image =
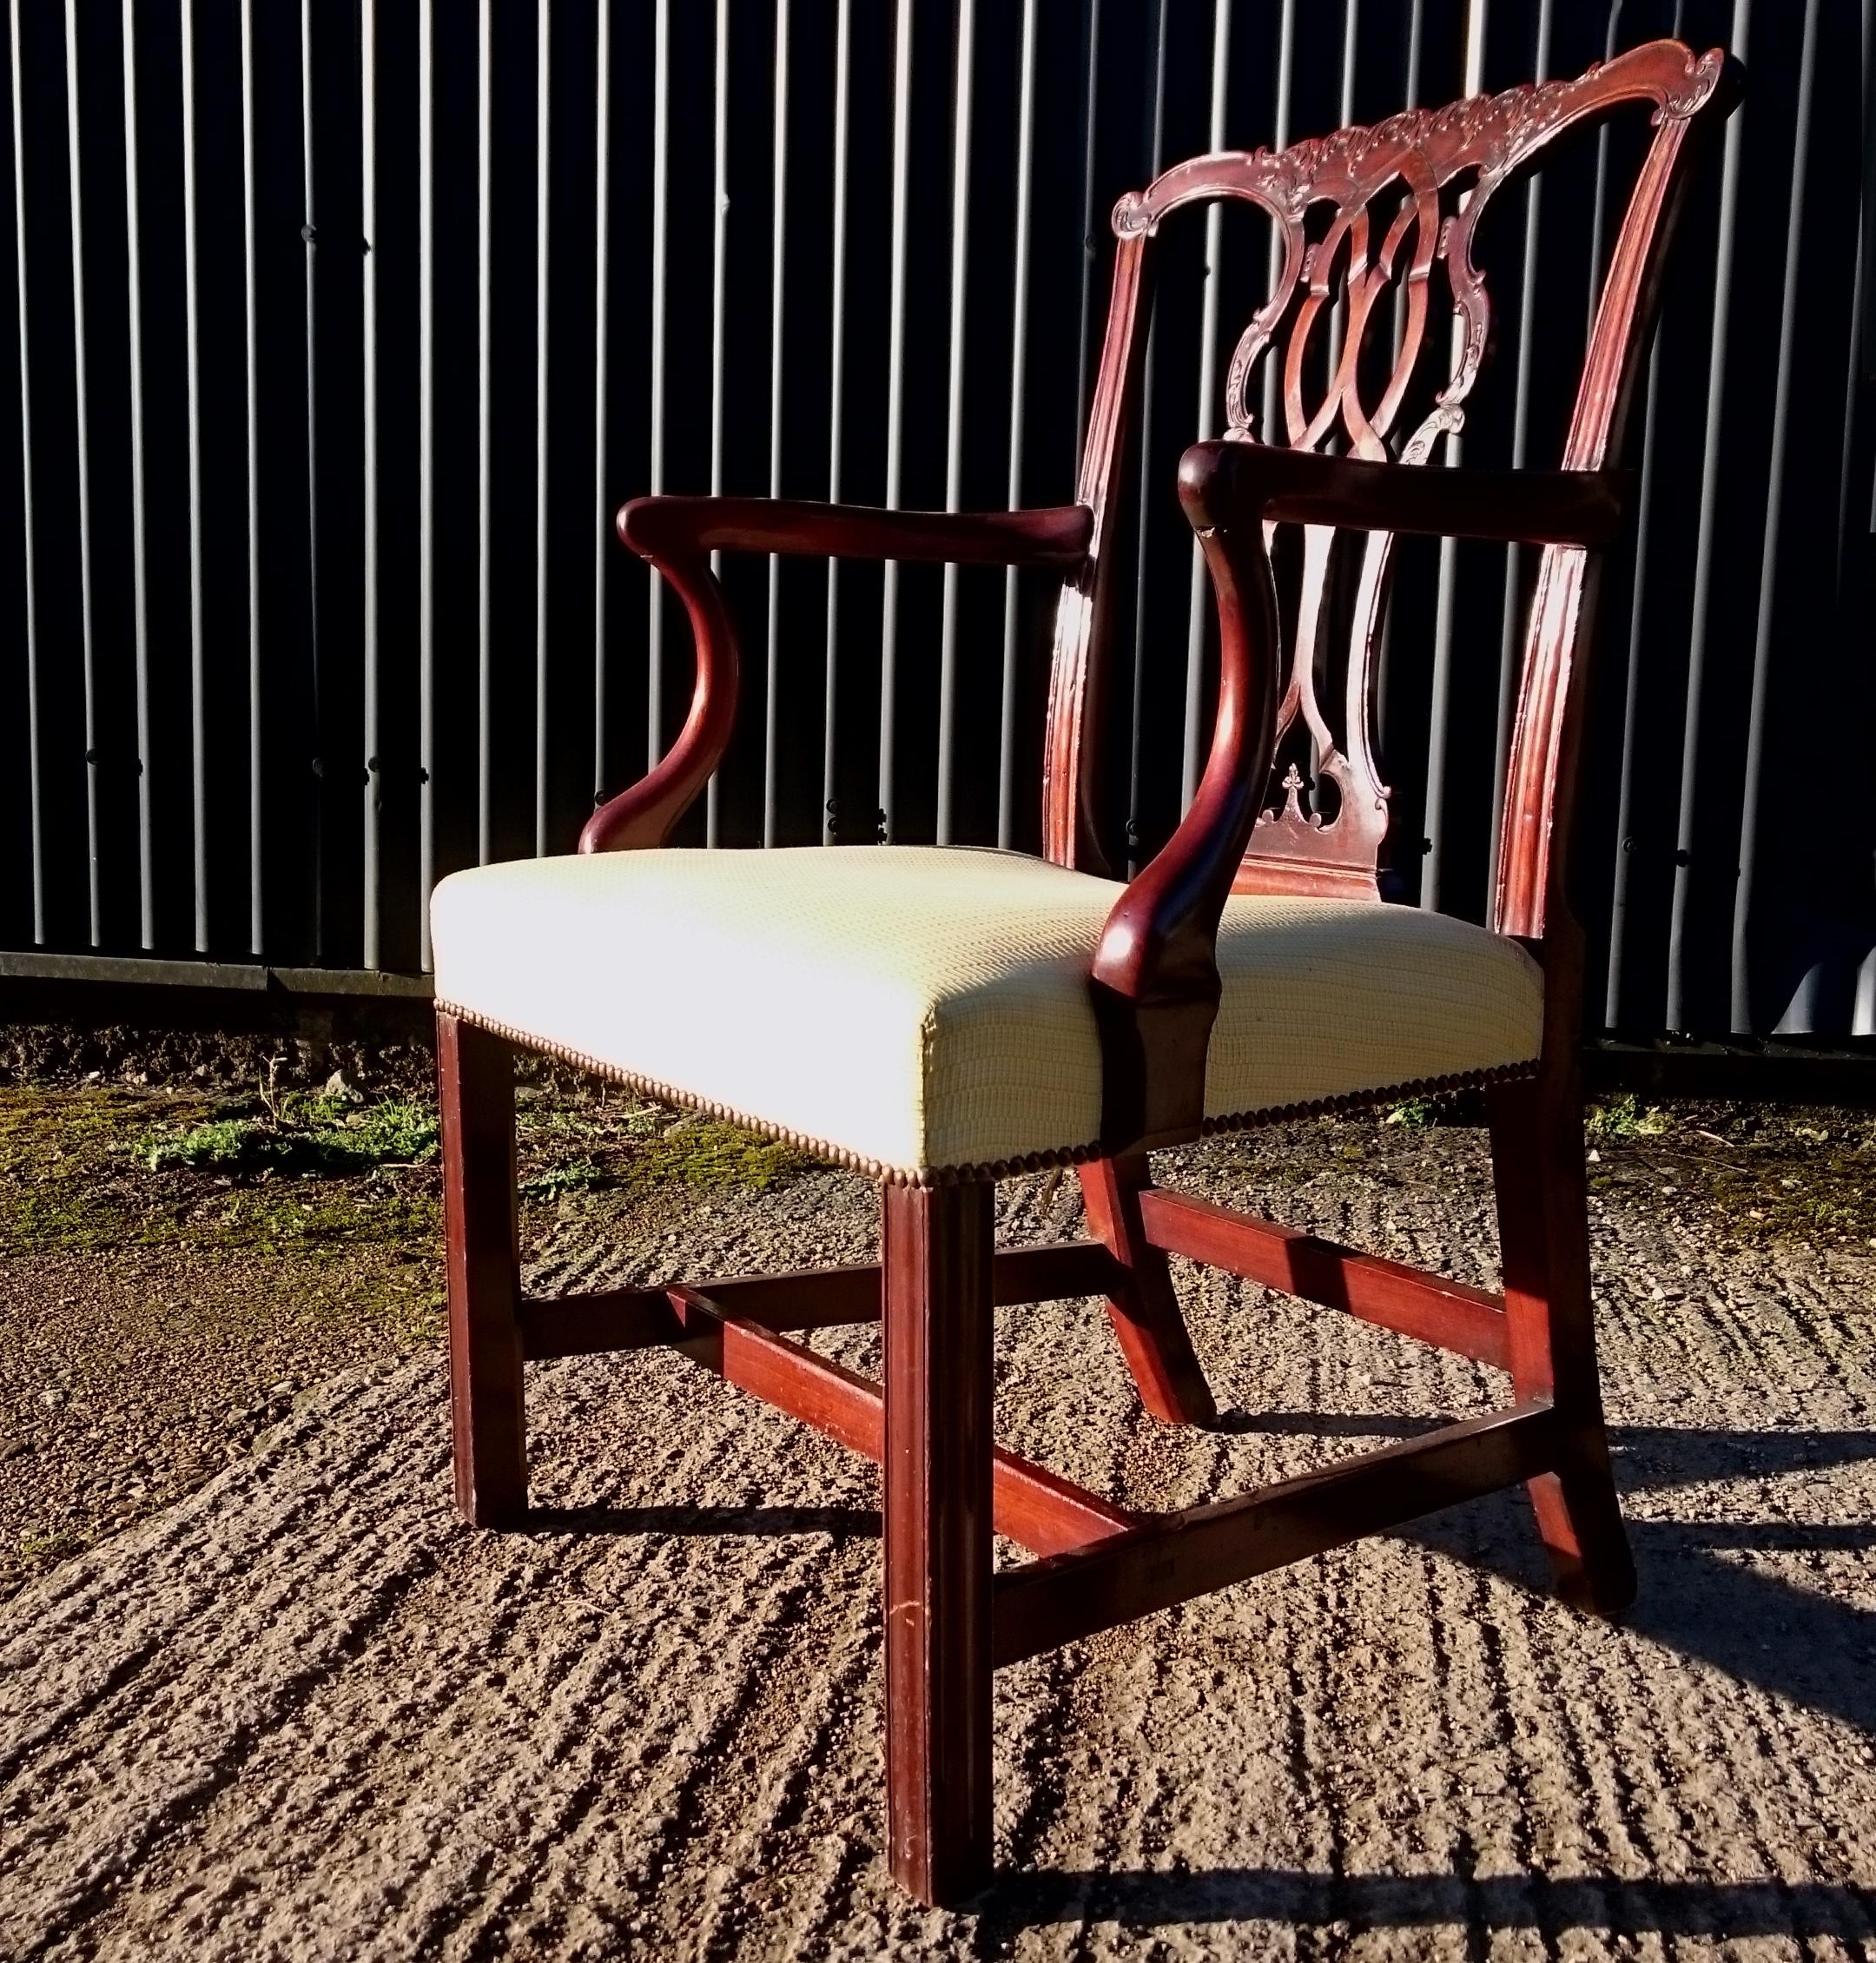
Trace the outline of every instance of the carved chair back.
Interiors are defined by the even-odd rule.
[[[1077,497],[1095,516],[1088,562],[1064,590],[1057,625],[1044,770],[1044,854],[1060,863],[1102,870],[1095,778],[1112,583],[1105,578],[1123,456],[1145,349],[1156,228],[1175,208],[1211,199],[1248,200],[1272,219],[1278,247],[1275,288],[1241,334],[1226,371],[1225,437],[1426,466],[1460,428],[1490,346],[1490,301],[1471,249],[1492,195],[1556,137],[1637,102],[1652,104],[1654,131],[1611,253],[1561,463],[1587,472],[1619,459],[1631,399],[1655,314],[1657,277],[1692,154],[1688,134],[1727,106],[1727,56],[1663,40],[1636,48],[1570,80],[1527,85],[1272,150],[1208,155],[1178,165],[1116,205],[1113,291]],[[1373,683],[1394,545],[1391,533],[1358,535],[1345,658],[1329,662],[1335,528],[1299,526],[1299,574],[1278,711],[1278,778],[1236,878],[1237,891],[1378,896],[1390,799],[1376,753]],[[1539,937],[1562,872],[1580,737],[1582,651],[1595,605],[1595,555],[1582,546],[1550,545],[1538,562],[1507,778],[1491,923],[1502,932]],[[1258,430],[1253,402],[1266,363],[1277,362],[1281,432]],[[1452,330],[1445,331],[1436,288],[1449,300]],[[1311,376],[1327,372],[1318,400],[1311,400]]]

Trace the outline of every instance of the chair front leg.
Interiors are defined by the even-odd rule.
[[[447,1274],[452,1416],[456,1504],[465,1521],[482,1528],[519,1523],[527,1510],[522,1356],[517,1312],[519,1294],[513,1089],[510,1049],[502,1040],[446,1012],[438,1013],[437,1034]]]
[[[1140,1215],[1139,1193],[1152,1183],[1148,1160],[1143,1155],[1090,1162],[1079,1169],[1091,1232],[1106,1245],[1124,1270],[1127,1279],[1106,1305],[1111,1325],[1147,1411],[1164,1423],[1210,1426],[1217,1421],[1215,1402],[1195,1353],[1171,1280],[1166,1253],[1147,1242]]]
[[[882,1198],[885,1488],[884,1542],[888,1840],[890,1872],[901,1885],[933,1907],[963,1900],[989,1879],[992,1846],[992,1709],[993,1186],[987,1183],[926,1189],[886,1186]]]
[[[1549,1397],[1562,1420],[1562,1458],[1558,1469],[1531,1480],[1529,1490],[1561,1594],[1577,1605],[1608,1617],[1618,1616],[1634,1602],[1636,1577],[1614,1484],[1602,1404],[1592,1318],[1581,1088],[1568,1073],[1548,1070],[1536,1080],[1495,1087],[1487,1097],[1500,1234],[1507,1332],[1514,1386],[1520,1399]]]

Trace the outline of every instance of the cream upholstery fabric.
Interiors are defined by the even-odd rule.
[[[1100,1102],[1099,1044],[1086,973],[1118,885],[1023,856],[970,849],[875,847],[759,851],[645,850],[505,863],[452,876],[433,894],[432,915],[438,1000],[485,1022],[585,1058],[686,1100],[818,1144],[877,1171],[908,1174],[1063,1153],[1097,1142]],[[1238,898],[1229,902],[1218,944],[1225,994],[1209,1055],[1207,1113],[1229,1116],[1522,1064],[1539,1054],[1541,971],[1522,948],[1463,922],[1406,908],[1329,900]]]

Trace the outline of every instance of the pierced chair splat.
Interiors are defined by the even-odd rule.
[[[884,1466],[887,1847],[893,1874],[928,1903],[957,1901],[989,1876],[992,1675],[995,1667],[1483,1492],[1525,1484],[1562,1592],[1589,1610],[1619,1614],[1635,1587],[1604,1435],[1590,1312],[1578,1045],[1583,948],[1569,902],[1569,854],[1601,555],[1623,524],[1622,440],[1678,207],[1694,161],[1738,94],[1727,58],[1661,41],[1566,81],[1523,88],[1271,151],[1197,158],[1120,202],[1111,311],[1074,505],[1001,514],[929,513],[740,499],[651,497],[624,507],[618,533],[683,598],[697,643],[697,681],[684,730],[655,770],[595,812],[574,855],[457,873],[433,895],[457,1504],[475,1525],[511,1526],[526,1516],[525,1365],[566,1354],[667,1345]],[[738,710],[738,644],[710,556],[724,551],[1052,568],[1062,576],[1043,762],[1043,855],[912,846],[704,852],[667,843],[723,756]],[[1167,1267],[1175,1252],[1458,1352],[1509,1376],[1505,1407],[1236,1499],[1142,1516],[995,1445],[993,1312],[1002,1305],[1098,1296],[1146,1408],[1167,1424],[1210,1424],[1216,1414]],[[1179,207],[1221,198],[1259,206],[1278,228],[1280,275],[1229,364],[1225,437],[1186,453],[1179,488],[1217,597],[1221,660],[1212,744],[1192,805],[1167,845],[1130,882],[1115,878],[1100,823],[1113,526],[1146,338],[1157,228]],[[801,1143],[881,1184],[879,1264],[534,1298],[519,1283],[511,1064],[516,1049],[567,1058],[652,1094]],[[1371,677],[1397,533],[1528,542],[1541,548],[1509,761],[1491,923],[1484,928],[1384,899],[1388,798],[1373,740]],[[1503,1289],[1472,1287],[1155,1186],[1149,1153],[1213,1132],[1462,1084],[1485,1088],[1502,1246]],[[1471,241],[1494,191],[1556,140],[1630,105],[1651,111],[1653,129],[1608,263],[1560,469],[1502,473],[1431,467],[1483,372],[1490,308]],[[992,1188],[1000,1176],[1055,1164],[1080,1169],[1091,1238],[1059,1246],[995,1247]],[[882,1385],[789,1339],[791,1332],[882,1321]],[[1329,661],[1331,566],[1342,549],[1358,554],[1346,654]],[[1274,363],[1284,440],[1258,433],[1249,405]],[[1341,327],[1321,400],[1306,400],[1338,301]],[[1279,608],[1272,548],[1300,568],[1299,604]],[[1036,1557],[994,1573],[994,1534]]]

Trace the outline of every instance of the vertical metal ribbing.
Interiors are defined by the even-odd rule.
[[[897,0],[895,23],[887,432],[886,506],[892,510],[899,507],[902,489],[902,422],[910,118],[911,52],[914,0]],[[895,793],[894,760],[899,562],[888,560],[883,573],[878,777],[878,826],[882,840],[890,843],[894,836]]]
[[[1427,910],[1439,910],[1442,902],[1444,834],[1443,805],[1451,691],[1451,661],[1457,577],[1457,548],[1451,538],[1440,541],[1430,695],[1431,704],[1424,813],[1426,832],[1420,905]],[[1468,0],[1465,50],[1465,94],[1469,97],[1483,92],[1488,0]],[[1456,309],[1450,335],[1450,369],[1456,371],[1463,355],[1464,326]],[[1461,462],[1462,443],[1457,433],[1449,435],[1444,460],[1449,466]]]
[[[1698,797],[1698,763],[1709,622],[1713,598],[1729,347],[1728,334],[1746,109],[1741,106],[1729,117],[1724,135],[1700,504],[1692,596],[1674,882],[1670,912],[1665,1022],[1669,1032],[1686,1028],[1686,950]],[[1748,49],[1751,0],[1734,0],[1730,50],[1743,63]]]
[[[493,857],[492,571],[492,0],[479,0],[477,58],[478,94],[477,399],[478,458],[478,861],[486,865]]]
[[[1800,63],[1789,211],[1766,514],[1738,856],[1739,876],[1732,929],[1731,971],[1731,1025],[1735,1033],[1749,1033],[1753,1028],[1750,964],[1750,934],[1758,852],[1758,823],[1778,595],[1784,484],[1787,466],[1793,368],[1795,363],[1801,236],[1807,180],[1816,68],[1820,0],[1807,0]]]
[[[369,970],[382,966],[381,759],[380,750],[377,291],[376,288],[375,0],[360,0],[360,68],[361,124],[362,345],[362,598],[361,643],[363,677],[363,965]]]
[[[31,897],[34,941],[42,946],[46,941],[43,817],[38,676],[38,647],[33,484],[34,471],[30,367],[20,29],[20,0],[12,0],[9,18],[19,358],[24,625],[27,686],[31,854]]]
[[[432,966],[428,901],[436,879],[434,807],[435,750],[434,644],[435,640],[435,347],[434,217],[435,208],[433,0],[419,0],[418,209],[419,230],[419,964],[425,971]]]
[[[1149,499],[1153,436],[1154,325],[1150,321],[1140,380],[1138,475],[1134,502],[1136,553],[1130,718],[1128,794],[1126,831],[1129,877],[1136,868],[1135,855],[1141,843],[1139,827],[1146,640],[1146,593],[1149,533]],[[1155,0],[1154,44],[1146,175],[1150,180],[1159,175],[1163,151],[1166,66],[1168,0]]]
[[[326,954],[324,888],[325,761],[321,754],[323,698],[319,616],[319,572],[316,331],[316,226],[314,196],[315,141],[312,63],[313,37],[313,0],[301,0],[300,27],[303,205],[307,433],[307,637],[310,673],[310,728],[315,752],[310,763],[314,810],[312,885],[314,959],[322,960]],[[127,57],[129,47],[129,18],[135,0],[125,0]]]
[[[829,377],[829,501],[838,502],[841,497],[847,225],[847,184],[851,0],[839,0],[836,27],[834,131]],[[834,843],[838,827],[836,777],[839,560],[829,558],[827,568],[824,677],[822,836],[823,844]]]
[[[594,307],[593,761],[592,801],[596,808],[606,796],[606,575],[609,538],[607,426],[609,312],[611,0],[598,0],[596,30]],[[658,413],[661,350],[657,323],[663,318],[655,266],[654,290],[652,488],[659,487]],[[662,247],[662,169],[665,149],[665,134],[661,116],[655,129],[654,155],[658,177],[654,192],[653,229],[655,254]],[[657,101],[662,108],[668,0],[659,0],[657,13]],[[657,671],[657,579],[653,578],[651,670],[654,685]],[[655,757],[657,730],[653,723],[650,737]]]
[[[1596,158],[1590,215],[1589,265],[1585,333],[1592,334],[1602,292],[1602,259],[1607,222],[1610,128],[1607,121],[1596,132]],[[1604,43],[1604,60],[1614,58],[1621,39],[1621,24],[1626,0],[1611,0]]]
[[[535,848],[538,857],[547,853],[549,823],[548,668],[548,537],[551,117],[551,0],[538,0],[536,128],[537,144],[535,232],[536,242],[535,657]]]
[[[1513,715],[1518,691],[1521,547],[1513,544],[1505,549],[1496,740],[1494,751],[1488,890],[1496,890],[1498,847]],[[1542,179],[1534,175],[1522,188],[1525,203],[1517,333],[1513,380],[1514,400],[1511,468],[1524,469],[1527,460]],[[1533,78],[1540,84],[1549,78],[1553,38],[1553,0],[1538,0]]]
[[[265,951],[262,678],[261,645],[261,608],[258,378],[259,348],[257,287],[257,189],[254,112],[255,66],[252,0],[241,0],[240,29],[243,208],[243,286],[246,420],[246,538],[248,618],[248,755],[249,952],[259,959]]]
[[[1344,0],[1341,69],[1338,100],[1338,125],[1345,128],[1353,124],[1360,13],[1359,0]],[[1342,291],[1336,294],[1331,303],[1327,337],[1327,374],[1332,382],[1340,360],[1347,307],[1344,279]]]
[[[785,261],[789,7],[789,0],[776,0],[773,149],[770,362],[770,492],[773,499],[782,496],[782,451],[783,422]],[[769,567],[764,748],[763,844],[773,847],[778,837],[777,778],[780,733],[779,556],[770,555]]]
[[[1017,143],[1017,199],[1014,227],[1011,334],[1011,400],[1007,505],[1019,510],[1022,501],[1024,401],[1027,327],[1035,70],[1036,0],[1023,0]],[[1014,566],[1006,570],[1001,680],[1000,701],[997,843],[1005,850],[1013,847],[1015,795],[1019,573]]]
[[[665,375],[668,213],[669,87],[670,79],[669,0],[657,0],[654,17],[653,109],[653,163],[650,307],[649,491],[660,495],[664,490],[664,411]],[[662,578],[654,572],[649,580],[647,631],[646,767],[654,767],[663,753],[664,588]],[[608,545],[608,497],[602,468],[598,496],[598,568],[596,572],[596,607],[603,613],[603,568]],[[598,406],[600,426],[597,440],[603,455],[604,442],[604,404]],[[603,717],[604,694],[602,679],[595,712]],[[599,315],[604,321],[605,302],[602,289]],[[595,654],[603,677],[603,650]],[[596,787],[596,797],[604,791],[603,780]],[[598,373],[604,374],[603,347]]]
[[[1202,554],[1194,539],[1189,598],[1182,782],[1182,811],[1191,806],[1199,783],[1203,702],[1202,696],[1208,590]],[[1206,213],[1201,336],[1195,437],[1201,441],[1215,434],[1219,270],[1222,242],[1222,203],[1214,200]],[[1209,148],[1215,153],[1225,148],[1231,0],[1216,0],[1214,17]]]
[[[1291,135],[1294,70],[1296,0],[1283,0],[1278,17],[1277,75],[1271,148],[1280,151],[1289,144]],[[1257,434],[1265,441],[1272,444],[1283,440],[1278,425],[1279,366],[1273,344],[1262,356],[1263,380],[1261,418]],[[1266,293],[1274,293],[1283,262],[1282,239],[1273,227],[1267,254]]]
[[[1654,477],[1656,415],[1661,349],[1658,340],[1650,354],[1637,501],[1637,519],[1626,670],[1615,860],[1604,1014],[1605,1025],[1612,1029],[1621,1026],[1625,964],[1627,918],[1635,843],[1631,834],[1634,789],[1638,765],[1637,744],[1640,686]]]
[[[122,25],[129,438],[132,484],[131,515],[139,833],[139,942],[147,949],[155,945],[154,849],[151,803],[150,690],[149,686],[139,181],[134,0],[123,0]],[[96,816],[97,741],[95,716],[96,681],[91,620],[90,513],[85,375],[86,361],[75,4],[67,0],[67,24],[80,534],[87,756],[92,765],[89,776],[90,894],[93,943],[100,942],[99,851]]]
[[[725,388],[726,282],[729,200],[728,170],[730,0],[717,0],[715,59],[714,199],[713,222],[710,459],[710,493],[718,497],[723,491]],[[706,787],[706,845],[715,847],[719,842],[720,772],[712,772]],[[711,572],[720,578],[723,556],[718,551],[710,555]]]
[[[1853,532],[1855,506],[1861,502],[1854,479],[1864,373],[1876,373],[1876,346],[1867,345],[1869,292],[1872,277],[1872,227],[1876,219],[1876,0],[1862,0],[1861,37],[1864,60],[1861,102],[1865,175],[1864,195],[1859,207],[1843,438],[1840,471],[1837,547],[1835,559],[1837,592],[1840,606],[1848,573],[1848,553]]]
[[[960,0],[954,117],[946,508],[954,512],[961,508],[963,445],[963,393],[964,387],[974,0]],[[954,782],[955,769],[957,565],[947,564],[942,577],[936,815],[937,842],[948,845],[954,837]]]
[[[180,13],[182,141],[184,239],[188,498],[188,506],[192,850],[194,944],[199,953],[209,951],[208,843],[206,694],[204,666],[201,492],[201,406],[199,321],[198,203],[195,159],[194,0],[182,0]]]
[[[1081,72],[1083,82],[1080,126],[1083,170],[1082,253],[1077,376],[1075,471],[1079,479],[1080,451],[1089,406],[1088,384],[1090,366],[1093,357],[1092,334],[1095,274],[1101,251],[1101,240],[1096,230],[1095,189],[1097,100],[1100,0],[1088,0],[1084,17]]]
[[[90,902],[90,942],[96,947],[105,939],[98,870],[98,676],[92,644],[92,607],[90,604],[90,409],[86,400],[86,334],[84,331],[84,196],[78,175],[78,17],[76,0],[65,0],[65,136],[73,225],[73,410],[78,458],[78,630],[84,671],[84,833]],[[132,242],[137,235],[135,207],[137,134],[134,114],[135,59],[129,38],[129,0],[123,0],[123,179],[129,204],[126,220]],[[143,428],[142,378],[131,384],[131,450],[135,460],[135,489],[130,513],[137,538],[137,619],[143,619]],[[146,763],[149,761],[149,691],[143,688],[137,700],[137,764],[140,785],[149,783]],[[154,941],[149,900],[149,825],[143,831],[143,947]],[[131,323],[137,318],[137,286],[131,276]],[[149,791],[143,790],[138,809],[149,808]],[[131,347],[137,347],[135,326],[131,326]]]

